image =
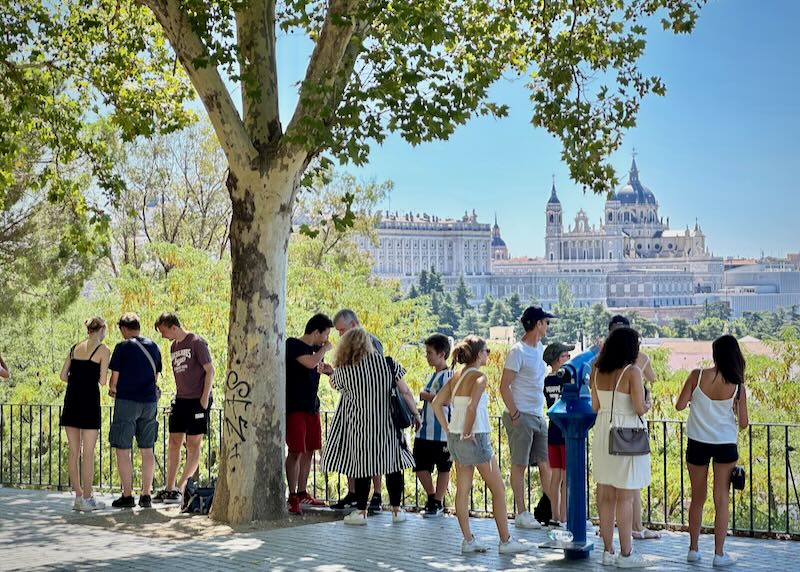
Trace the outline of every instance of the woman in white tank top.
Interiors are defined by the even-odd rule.
[[[686,456],[691,485],[691,500],[689,512],[690,545],[686,561],[696,562],[702,559],[698,550],[698,543],[707,488],[708,466],[712,458],[714,463],[715,545],[714,566],[725,566],[733,564],[733,559],[724,552],[724,543],[728,527],[730,478],[738,457],[737,441],[739,429],[745,429],[749,423],[744,382],[745,362],[736,339],[729,335],[723,335],[712,343],[713,368],[692,371],[686,381],[676,404],[676,409],[680,411],[691,405],[687,425],[688,442]]]
[[[488,548],[471,533],[469,521],[469,500],[475,467],[483,478],[493,497],[493,513],[500,538],[499,553],[515,553],[527,551],[530,546],[512,539],[509,533],[505,499],[505,488],[496,458],[491,447],[488,409],[487,378],[479,369],[487,363],[489,351],[485,341],[477,336],[467,336],[455,346],[452,353],[454,368],[458,363],[463,365],[439,392],[432,403],[435,414],[448,437],[448,447],[456,466],[456,513],[463,536],[461,553],[485,552]],[[449,422],[443,408],[449,403],[451,408],[451,418]]]

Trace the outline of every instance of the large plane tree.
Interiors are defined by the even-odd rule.
[[[0,7],[5,36],[0,37],[0,102],[0,181],[13,177],[14,136],[33,128],[53,154],[40,184],[54,187],[53,200],[69,197],[72,188],[52,162],[85,159],[110,196],[119,182],[112,178],[101,140],[83,125],[105,114],[126,138],[172,130],[186,123],[190,85],[206,112],[230,167],[227,182],[233,209],[230,241],[232,263],[228,367],[225,377],[224,443],[212,517],[235,524],[284,514],[284,332],[287,250],[293,204],[308,168],[331,160],[359,164],[368,160],[370,146],[395,133],[413,145],[450,136],[456,128],[477,115],[505,116],[506,108],[490,99],[490,87],[503,76],[526,77],[531,99],[531,123],[559,137],[573,180],[595,192],[606,192],[616,181],[606,157],[619,147],[624,130],[633,126],[643,95],[665,93],[661,80],[644,74],[638,66],[649,24],[679,33],[692,31],[702,0],[66,0],[20,0]],[[298,85],[298,102],[290,116],[279,114],[277,48],[285,34],[302,34],[311,40],[307,68]]]

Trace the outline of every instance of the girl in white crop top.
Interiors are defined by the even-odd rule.
[[[448,448],[457,468],[456,513],[463,536],[461,553],[484,552],[488,549],[471,534],[469,520],[469,499],[475,467],[483,478],[493,497],[493,512],[500,538],[499,552],[512,553],[527,551],[530,546],[512,539],[509,533],[504,485],[497,461],[491,448],[488,409],[487,378],[479,369],[487,363],[489,351],[485,341],[477,336],[467,336],[455,346],[452,353],[454,369],[457,365],[463,365],[438,393],[432,403],[435,414],[442,427],[448,435]],[[451,419],[449,423],[444,411],[444,405],[451,404]]]
[[[714,480],[715,524],[715,545],[714,566],[725,566],[733,563],[732,558],[723,552],[724,543],[727,532],[731,473],[738,459],[737,441],[739,429],[745,429],[748,424],[747,400],[744,382],[745,362],[736,339],[729,335],[723,335],[712,343],[713,368],[692,371],[686,381],[676,404],[676,409],[680,411],[691,405],[687,425],[687,442],[686,456],[692,491],[689,512],[690,545],[687,560],[696,563],[701,557],[698,548],[698,543],[707,488],[709,462],[713,459]]]

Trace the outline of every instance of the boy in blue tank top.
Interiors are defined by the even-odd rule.
[[[439,517],[443,511],[443,498],[448,486],[452,462],[447,445],[447,436],[436,417],[430,404],[441,389],[450,379],[453,374],[446,361],[450,352],[450,341],[445,335],[434,334],[425,341],[427,363],[435,369],[420,393],[420,399],[423,403],[421,414],[421,425],[416,435],[413,451],[416,466],[415,471],[420,482],[428,495],[423,517]],[[434,464],[437,469],[437,481],[434,489],[432,475]],[[449,420],[449,408],[445,407],[445,413]]]

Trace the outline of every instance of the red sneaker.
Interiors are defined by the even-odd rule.
[[[302,511],[300,497],[297,495],[290,495],[288,501],[288,509],[289,513],[298,515],[302,514]]]
[[[326,506],[324,502],[315,498],[307,492],[303,491],[305,492],[298,493],[297,497],[298,496],[302,505],[317,507],[321,507]]]

